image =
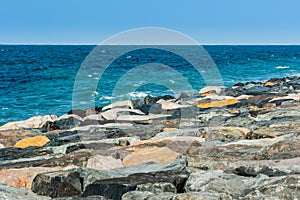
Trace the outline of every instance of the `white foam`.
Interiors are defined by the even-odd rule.
[[[290,66],[277,66],[276,69],[286,69],[290,68]]]
[[[8,108],[6,107],[2,107],[1,110],[8,110]]]
[[[92,75],[88,75],[88,77],[92,77]]]
[[[131,92],[127,95],[130,97],[137,98],[142,98],[147,96],[148,94],[144,92]]]
[[[113,99],[113,97],[109,96],[103,96],[98,99],[100,100],[109,100]]]
[[[128,59],[132,57],[130,56],[125,57]]]

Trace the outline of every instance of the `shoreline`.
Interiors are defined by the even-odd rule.
[[[143,99],[121,101],[102,107],[71,111],[61,116],[50,115],[33,117],[23,121],[10,122],[0,127],[0,183],[0,196],[12,199],[26,194],[33,199],[65,198],[74,199],[88,198],[109,199],[168,199],[183,198],[190,199],[197,198],[218,199],[222,198],[233,199],[257,199],[278,198],[291,199],[300,198],[300,76],[273,78],[264,82],[237,83],[227,88],[212,86],[203,87],[197,94],[182,94],[177,98],[168,95],[155,97],[148,96]]]

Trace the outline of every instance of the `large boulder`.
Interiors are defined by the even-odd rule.
[[[44,124],[48,121],[52,122],[56,120],[57,120],[57,116],[53,115],[48,115],[44,116],[35,116],[23,121],[11,122],[9,122],[0,127],[0,130],[11,130],[28,129],[37,129],[42,128]]]

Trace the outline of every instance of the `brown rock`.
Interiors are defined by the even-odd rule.
[[[88,159],[86,168],[91,168],[101,170],[108,170],[112,169],[119,168],[123,167],[122,161],[120,159],[116,159],[110,156],[95,155]]]
[[[158,148],[160,147],[146,147],[144,148],[136,148],[133,153],[132,153],[125,157],[123,161],[123,165],[126,166],[135,165],[148,162],[162,163],[166,163],[174,161],[180,155],[166,147]]]

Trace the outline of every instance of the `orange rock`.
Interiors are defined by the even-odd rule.
[[[34,136],[36,137],[31,137],[25,138],[17,142],[14,146],[14,147],[19,148],[26,148],[30,146],[43,146],[48,142],[50,141],[48,137],[46,136]]]
[[[267,82],[263,85],[265,86],[269,86],[270,87],[276,85],[276,83],[272,82]]]
[[[145,147],[143,148],[136,148],[134,152],[130,154],[123,159],[123,164],[124,166],[137,165],[143,163],[149,162],[162,163],[166,163],[174,161],[180,154],[177,153],[173,151],[166,147],[158,148],[160,147]]]
[[[162,129],[164,130],[162,131],[170,131],[177,130],[177,128],[174,128],[166,127]]]
[[[48,167],[28,167],[30,168],[12,169],[6,169],[0,170],[0,182],[4,183],[5,184],[21,188],[31,188],[31,185],[32,181],[37,174],[45,172],[63,170],[67,168],[57,167],[50,168]]]
[[[205,102],[200,102],[198,105],[199,108],[206,108],[219,107],[223,107],[228,105],[232,105],[237,103],[240,102],[236,99],[227,99],[219,101]]]

